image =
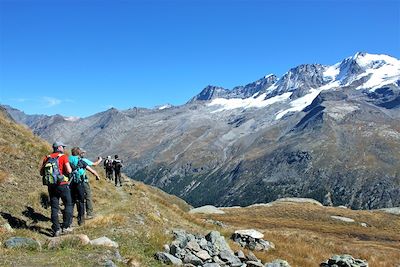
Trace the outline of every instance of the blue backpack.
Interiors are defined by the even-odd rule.
[[[83,182],[85,177],[85,170],[87,165],[83,160],[79,158],[77,161],[78,162],[70,160],[70,164],[72,169],[72,172],[70,178],[70,183],[74,183],[78,184]]]

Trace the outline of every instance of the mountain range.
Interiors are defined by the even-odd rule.
[[[230,89],[209,85],[182,106],[165,105],[153,109],[135,108],[124,110],[110,109],[85,118],[67,118],[63,116],[28,115],[9,106],[3,106],[13,119],[28,126],[36,134],[51,142],[61,140],[73,146],[80,146],[86,149],[92,157],[118,154],[125,162],[124,172],[132,178],[161,188],[184,199],[195,206],[210,204],[225,206],[244,205],[263,202],[269,202],[282,197],[310,197],[329,205],[344,205],[357,209],[367,209],[400,206],[400,60],[389,56],[364,53],[359,53],[331,66],[316,64],[304,64],[291,69],[281,77],[271,74],[246,85]]]

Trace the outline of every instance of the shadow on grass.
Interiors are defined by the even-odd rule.
[[[16,217],[8,213],[2,212],[1,210],[0,214],[3,218],[7,220],[11,227],[15,229],[26,229],[32,231],[34,231],[47,236],[51,237],[52,235],[52,230],[48,228],[44,228],[39,226],[33,225],[29,225],[26,221]],[[30,215],[34,217],[35,218],[34,223],[38,222],[39,220],[38,218],[43,219],[41,220],[46,219],[43,221],[47,221],[51,220],[47,217],[41,214],[35,212],[32,208],[28,207],[27,206],[27,210],[22,213],[29,218],[30,216],[25,215],[25,213]]]

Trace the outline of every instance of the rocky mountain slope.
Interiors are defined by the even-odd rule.
[[[29,126],[37,134],[49,141],[60,139],[71,144],[85,147],[93,155],[112,155],[118,153],[125,161],[125,173],[134,179],[157,186],[188,201],[194,206],[206,204],[223,205],[246,205],[261,202],[268,202],[284,196],[311,197],[327,204],[342,205],[360,209],[400,206],[400,83],[400,64],[398,60],[389,56],[358,53],[332,66],[305,64],[291,69],[279,79],[274,75],[268,75],[248,85],[235,87],[231,90],[215,86],[208,86],[185,105],[158,109],[145,109],[135,108],[124,110],[111,109],[73,122],[61,116],[38,117],[15,115],[19,112],[8,108],[9,112],[14,119]]]

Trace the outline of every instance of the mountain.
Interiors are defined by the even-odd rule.
[[[89,177],[94,200],[95,218],[86,221],[85,226],[77,226],[77,220],[73,219],[74,233],[53,238],[49,237],[51,223],[47,195],[47,188],[43,186],[38,171],[39,165],[43,156],[49,153],[50,145],[27,129],[9,118],[4,109],[0,108],[0,266],[163,266],[154,256],[156,252],[165,250],[165,244],[171,244],[173,233],[186,231],[191,240],[215,230],[220,231],[230,247],[236,251],[242,249],[247,256],[248,250],[240,247],[229,239],[236,230],[254,228],[262,232],[267,240],[275,245],[275,249],[264,251],[254,251],[255,256],[264,263],[273,261],[278,258],[287,260],[291,266],[313,266],[327,260],[338,251],[365,259],[372,266],[397,266],[400,252],[400,221],[396,215],[380,211],[362,211],[333,207],[324,207],[314,200],[302,199],[283,199],[271,203],[251,206],[243,208],[229,208],[219,209],[219,214],[207,214],[195,213],[187,203],[158,189],[130,179],[124,176],[123,187],[117,187],[105,179],[104,171],[97,167],[101,179],[97,181]],[[41,248],[29,247],[7,248],[10,240],[30,238],[36,244],[41,243]],[[93,241],[100,237],[107,237],[118,244],[118,247],[86,245],[81,242],[89,239]],[[189,259],[198,266],[206,265],[196,257]],[[176,254],[176,240],[169,251]],[[183,252],[190,257],[189,246]],[[195,249],[193,242],[189,242],[190,248]],[[115,110],[110,110],[108,114],[114,114]]]
[[[110,109],[92,116],[73,121],[60,117],[30,117],[23,120],[9,112],[16,121],[27,124],[37,134],[51,142],[59,138],[69,144],[82,146],[94,156],[119,154],[125,161],[124,172],[132,178],[161,188],[186,200],[196,206],[207,204],[230,206],[267,202],[286,196],[311,197],[327,204],[344,205],[358,209],[367,209],[400,206],[400,73],[400,61],[390,56],[358,53],[331,66],[316,64],[305,64],[292,68],[280,78],[270,75],[243,86],[238,86],[230,90],[216,86],[208,86],[184,105],[158,109],[146,109],[134,108],[126,110]]]

